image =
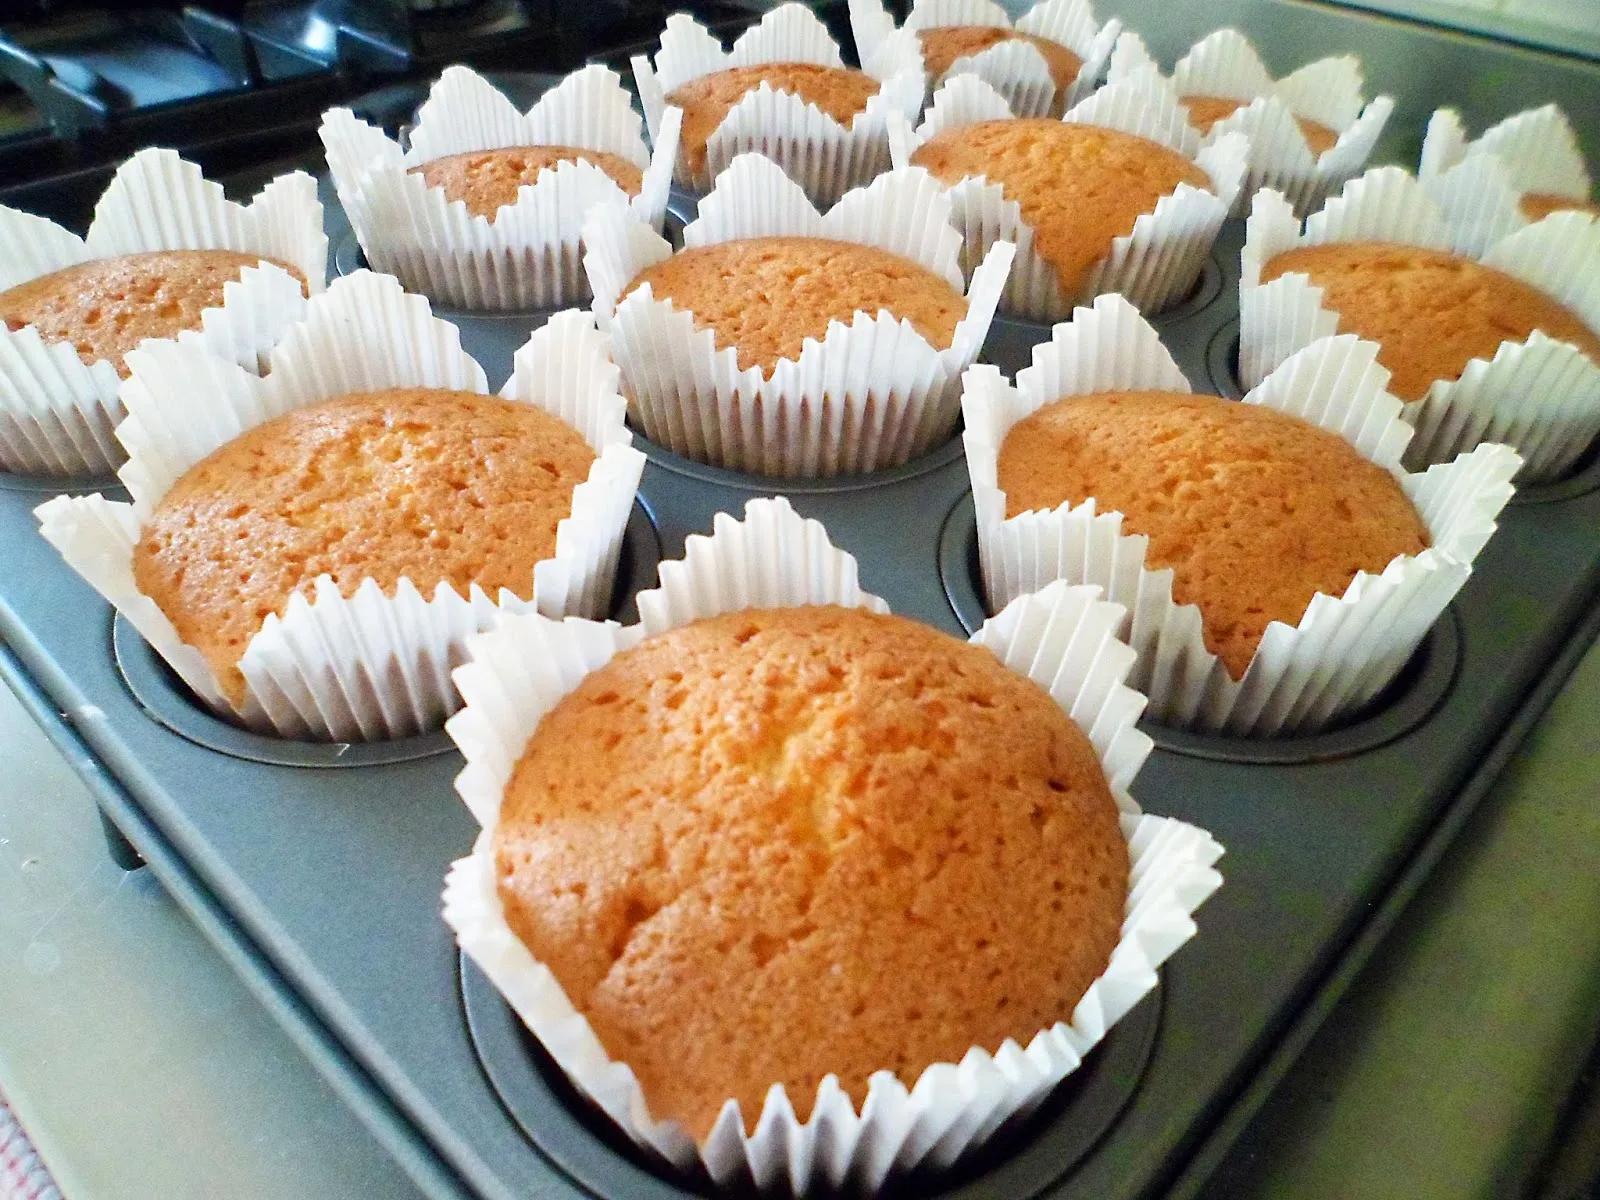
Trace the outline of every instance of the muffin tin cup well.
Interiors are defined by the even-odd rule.
[[[483,972],[464,955],[459,957],[459,982],[466,1023],[479,1066],[523,1136],[568,1177],[593,1195],[641,1200],[681,1200],[686,1195],[727,1196],[702,1173],[682,1172],[639,1150],[585,1097],[576,1091]],[[1134,1095],[1156,1042],[1164,992],[1159,986],[1125,1016],[1065,1082],[1033,1112],[1014,1119],[981,1148],[951,1170],[914,1172],[894,1179],[878,1194],[885,1200],[1020,1200],[1037,1195],[1068,1174],[1114,1125]]]

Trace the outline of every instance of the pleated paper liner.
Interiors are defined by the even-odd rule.
[[[1364,167],[1393,110],[1395,101],[1386,94],[1364,101],[1362,65],[1353,55],[1339,55],[1316,60],[1274,81],[1250,41],[1236,29],[1219,29],[1201,40],[1180,58],[1169,77],[1179,97],[1212,96],[1244,101],[1244,106],[1215,124],[1201,139],[1208,143],[1233,131],[1243,134],[1249,142],[1248,171],[1233,210],[1242,216],[1252,195],[1263,186],[1282,192],[1301,214],[1313,210]],[[1137,32],[1123,31],[1111,56],[1108,77],[1113,82],[1141,73],[1160,72]],[[1295,118],[1314,120],[1338,134],[1336,143],[1320,154],[1313,151]]]
[[[685,188],[704,193],[738,154],[757,151],[776,161],[817,203],[833,203],[849,189],[866,184],[888,168],[887,119],[892,112],[913,120],[926,97],[921,54],[912,36],[890,37],[861,50],[861,70],[879,82],[881,88],[847,126],[795,94],[763,83],[740,99],[708,138],[704,167],[696,173],[680,155],[677,180]],[[725,51],[715,36],[684,12],[669,17],[654,60],[640,54],[631,59],[635,81],[652,135],[659,137],[668,108],[667,97],[688,82],[726,69],[770,63],[793,62],[840,68],[846,66],[839,47],[820,20],[805,5],[790,2],[772,9]]]
[[[740,371],[735,347],[717,348],[712,330],[696,327],[692,313],[656,296],[648,286],[626,291],[640,272],[672,254],[667,241],[614,208],[597,214],[585,228],[586,265],[602,327],[608,329],[638,423],[648,438],[696,461],[764,475],[815,477],[867,472],[901,464],[951,436],[958,416],[959,375],[982,347],[1011,261],[1011,247],[993,245],[967,290],[968,310],[948,348],[936,349],[909,323],[886,312],[856,312],[851,322],[833,321],[822,341],[807,340],[798,358],[781,360],[767,377],[756,367]],[[825,214],[817,212],[798,184],[767,158],[742,154],[721,176],[683,235],[689,249],[744,238],[772,236],[823,237],[877,247],[911,259],[961,289],[957,234],[948,223],[950,205],[939,185],[921,169],[895,171],[849,193]]]
[[[1563,109],[1552,103],[1507,117],[1469,141],[1460,112],[1452,108],[1437,109],[1429,120],[1420,156],[1418,176],[1427,183],[1474,159],[1499,167],[1504,173],[1500,180],[1511,196],[1510,210],[1506,215],[1504,233],[1513,232],[1529,222],[1517,203],[1526,194],[1553,195],[1580,202],[1592,200],[1593,183],[1574,130]]]
[[[1320,340],[1292,356],[1244,398],[1335,432],[1395,476],[1429,529],[1429,548],[1417,556],[1399,556],[1378,573],[1360,572],[1341,596],[1318,593],[1297,625],[1270,624],[1244,676],[1236,682],[1205,644],[1199,608],[1172,599],[1172,570],[1146,563],[1147,537],[1124,531],[1121,512],[1100,510],[1093,499],[1007,518],[997,461],[1008,430],[1036,410],[1065,396],[1143,389],[1189,392],[1189,384],[1146,321],[1122,298],[1110,295],[1062,323],[1012,386],[992,366],[973,367],[964,379],[965,441],[976,509],[981,568],[991,610],[1058,580],[1099,586],[1129,614],[1120,630],[1139,655],[1130,679],[1150,697],[1150,713],[1166,725],[1259,737],[1314,731],[1364,706],[1396,676],[1444,608],[1464,584],[1511,491],[1519,456],[1505,446],[1488,444],[1422,474],[1407,474],[1400,463],[1413,431],[1400,417],[1401,403],[1383,389],[1389,374],[1376,364],[1376,346],[1347,335]]]
[[[537,564],[525,593],[490,596],[474,585],[465,597],[443,582],[428,596],[404,579],[388,594],[369,578],[348,597],[325,575],[264,621],[239,662],[246,684],[242,702],[232,702],[197,649],[182,642],[169,619],[134,583],[133,556],[143,523],[183,473],[225,442],[288,411],[346,394],[406,386],[488,392],[481,367],[461,350],[457,328],[431,315],[426,299],[405,293],[394,279],[365,272],[341,279],[310,304],[306,320],[288,331],[264,380],[225,360],[188,346],[150,342],[130,356],[133,372],[123,391],[130,413],[116,432],[130,455],[120,474],[133,502],[117,504],[99,495],[55,498],[38,509],[43,535],[136,628],[206,705],[258,732],[339,741],[402,737],[436,727],[458,704],[449,671],[465,657],[465,640],[510,611],[597,615],[604,610],[644,457],[631,446],[616,369],[588,314],[573,310],[555,315],[518,352],[502,396],[537,406],[573,426],[598,454],[587,479],[574,489],[572,513],[560,523],[554,556]]]
[[[673,109],[660,120],[653,153],[645,145],[641,120],[617,73],[592,64],[568,75],[524,113],[478,74],[463,66],[448,67],[430,91],[406,149],[343,107],[325,113],[320,132],[338,194],[369,264],[444,305],[475,310],[549,309],[584,302],[589,294],[582,270],[580,237],[583,221],[595,207],[609,204],[624,208],[658,231],[662,226],[682,115]],[[631,197],[597,165],[578,159],[544,169],[492,218],[471,213],[463,200],[452,201],[411,169],[442,157],[498,147],[564,145],[615,154],[643,172],[640,194]]]
[[[1515,277],[1563,304],[1592,330],[1600,332],[1600,221],[1576,212],[1561,212],[1503,234],[1503,195],[1495,186],[1501,171],[1486,160],[1474,160],[1423,184],[1398,167],[1376,168],[1352,181],[1302,228],[1287,200],[1269,189],[1257,194],[1247,226],[1240,296],[1240,375],[1251,387],[1296,350],[1339,329],[1339,314],[1324,305],[1322,292],[1302,273],[1289,273],[1260,285],[1261,270],[1272,257],[1299,246],[1362,241],[1408,244],[1463,254]],[[1600,433],[1600,367],[1576,347],[1536,332],[1524,342],[1503,341],[1491,357],[1472,360],[1457,381],[1437,380],[1422,400],[1406,405],[1403,417],[1417,429],[1405,460],[1411,468],[1449,461],[1482,441],[1501,442],[1513,446],[1524,459],[1520,482],[1551,480],[1568,471]]]
[[[198,168],[167,149],[145,149],[123,163],[100,198],[87,237],[82,238],[44,218],[0,206],[0,291],[94,259],[165,250],[227,250],[275,259],[299,270],[312,294],[322,290],[327,270],[327,243],[314,181],[302,171],[276,177],[246,206],[227,200],[220,185],[205,180]],[[123,414],[116,363],[103,359],[85,363],[70,341],[47,341],[34,326],[0,327],[0,470],[54,476],[110,476],[124,456],[112,432]],[[302,316],[306,304],[300,283],[274,264],[262,262],[225,286],[223,304],[203,311],[200,327],[177,333],[176,341],[228,359],[248,371],[260,373],[284,328]]]
[[[1035,250],[1035,231],[1024,221],[1019,204],[984,176],[969,177],[948,188],[954,222],[963,235],[963,268],[970,270],[999,241],[1015,242],[1018,253],[999,308],[1004,314],[1036,321],[1060,319],[1077,303],[1106,292],[1119,292],[1146,312],[1158,312],[1187,296],[1199,276],[1244,177],[1248,149],[1243,135],[1226,135],[1202,147],[1169,83],[1151,71],[1106,86],[1068,110],[1063,120],[1108,128],[1155,141],[1193,160],[1211,180],[1211,191],[1184,183],[1158,201],[1154,209],[1138,217],[1130,234],[1114,239],[1106,256],[1092,269],[1076,295],[1065,295],[1054,268]],[[982,121],[1008,119],[1013,115],[1002,96],[977,76],[960,74],[941,86],[921,124],[914,130],[902,119],[891,120],[889,144],[897,168],[908,167],[918,147],[940,131]]]
[[[885,612],[882,600],[860,590],[854,558],[834,547],[818,522],[803,520],[780,498],[750,501],[742,521],[720,513],[712,535],[690,537],[683,560],[662,564],[660,589],[640,594],[638,626],[514,616],[471,644],[472,661],[456,673],[467,706],[447,726],[467,761],[456,788],[483,828],[471,854],[454,864],[445,885],[444,913],[462,948],[480,967],[571,1081],[639,1146],[680,1167],[703,1166],[713,1179],[799,1193],[825,1186],[873,1190],[894,1172],[952,1164],[1010,1119],[1035,1108],[1156,982],[1155,969],[1195,933],[1192,912],[1221,882],[1212,866],[1222,849],[1208,834],[1184,823],[1143,814],[1126,791],[1152,746],[1135,727],[1144,699],[1123,684],[1133,654],[1113,637],[1123,611],[1099,599],[1097,589],[1058,585],[1016,601],[971,639],[1045,688],[1092,740],[1116,798],[1132,861],[1123,935],[1104,973],[1092,984],[1068,1020],[997,1048],[976,1046],[957,1063],[932,1064],[909,1089],[888,1069],[874,1075],[860,1111],[831,1075],[813,1096],[791,1096],[774,1084],[760,1112],[746,1114],[730,1099],[710,1134],[698,1144],[675,1123],[656,1120],[629,1065],[612,1059],[550,971],[509,930],[496,889],[492,840],[504,788],[528,738],[545,715],[589,673],[643,638],[711,615],[748,608],[831,603]]]
[[[937,87],[947,78],[968,73],[983,79],[1005,99],[1012,112],[1020,116],[1058,115],[1093,91],[1104,69],[1122,25],[1115,18],[1099,25],[1088,0],[1040,0],[1013,23],[1005,9],[991,0],[916,0],[902,28],[914,32],[950,26],[975,26],[1005,28],[1051,41],[1072,51],[1083,62],[1077,76],[1067,88],[1058,89],[1043,55],[1025,39],[1005,40],[977,53],[958,58],[941,77],[927,79],[928,87]],[[879,0],[850,0],[849,11],[854,40],[858,49],[882,45],[897,33],[893,18]]]

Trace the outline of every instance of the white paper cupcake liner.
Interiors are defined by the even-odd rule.
[[[231,702],[199,651],[181,641],[168,617],[134,584],[133,555],[144,522],[183,473],[226,442],[284,413],[341,395],[399,387],[443,388],[488,393],[483,370],[461,348],[456,327],[431,315],[426,299],[404,293],[393,278],[360,272],[340,280],[310,304],[305,321],[289,329],[264,380],[191,346],[149,342],[129,356],[133,372],[122,390],[130,414],[116,430],[130,457],[119,473],[133,503],[115,503],[97,495],[55,498],[38,509],[43,535],[140,632],[207,705],[255,729],[285,736],[350,741],[409,735],[437,725],[458,703],[448,671],[465,657],[465,640],[511,610],[598,616],[604,611],[644,457],[631,446],[616,369],[589,315],[575,309],[557,314],[518,351],[503,397],[542,408],[572,425],[598,453],[587,479],[574,489],[572,513],[559,524],[554,557],[537,564],[525,593],[490,596],[474,585],[465,598],[443,582],[427,597],[405,578],[388,595],[370,578],[346,597],[326,574],[264,621],[239,662],[247,686],[241,703]]]
[[[220,185],[206,181],[198,168],[167,149],[145,149],[121,165],[99,201],[86,239],[43,218],[0,206],[0,291],[93,259],[164,250],[226,250],[272,258],[299,270],[313,294],[324,286],[327,246],[314,180],[302,171],[274,178],[247,206],[227,200]],[[117,364],[107,359],[84,364],[71,342],[47,342],[35,326],[11,330],[0,324],[0,470],[54,475],[109,474],[124,457],[112,432],[122,413]],[[224,304],[204,311],[200,328],[179,332],[176,340],[224,357],[255,373],[264,370],[268,353],[287,326],[304,315],[305,299],[298,281],[277,266],[263,262],[224,287]]]
[[[1358,241],[1411,244],[1464,254],[1512,275],[1562,303],[1592,330],[1600,331],[1600,221],[1580,213],[1560,212],[1508,234],[1498,233],[1502,197],[1494,188],[1499,169],[1477,158],[1422,184],[1398,167],[1376,168],[1356,179],[1301,227],[1287,201],[1269,189],[1256,195],[1243,252],[1240,306],[1240,372],[1246,386],[1253,386],[1296,350],[1339,329],[1339,315],[1323,304],[1323,292],[1302,273],[1290,273],[1262,286],[1260,271],[1274,256],[1299,246]],[[1490,359],[1473,359],[1457,381],[1436,381],[1423,399],[1406,406],[1405,416],[1418,430],[1405,459],[1410,468],[1447,461],[1484,440],[1515,446],[1524,459],[1521,482],[1551,479],[1566,471],[1600,433],[1600,367],[1573,345],[1536,333],[1524,342],[1503,342]]]
[[[983,345],[1010,264],[1011,246],[992,245],[967,290],[968,309],[947,349],[936,349],[907,321],[888,314],[857,312],[850,324],[834,321],[821,341],[807,340],[798,358],[781,360],[766,378],[757,367],[739,370],[735,347],[717,348],[713,330],[696,327],[692,312],[655,297],[648,285],[622,296],[638,273],[672,254],[668,242],[618,211],[598,212],[585,229],[586,265],[601,326],[608,328],[637,418],[647,437],[698,461],[766,475],[815,477],[869,471],[902,463],[950,435],[958,414],[959,375]],[[688,248],[759,236],[824,237],[878,247],[914,260],[960,289],[959,238],[948,222],[950,207],[938,184],[920,168],[889,173],[847,195],[825,214],[819,214],[796,183],[761,155],[742,155],[722,174],[683,235]]]
[[[1379,574],[1360,572],[1341,596],[1318,593],[1297,625],[1270,624],[1244,676],[1236,682],[1205,644],[1199,607],[1174,602],[1171,569],[1146,565],[1147,536],[1123,532],[1121,512],[1097,510],[1095,499],[1006,518],[1006,499],[998,480],[998,457],[1009,429],[1035,411],[1065,396],[1142,389],[1188,392],[1190,387],[1151,327],[1120,297],[1107,295],[1059,326],[1012,386],[990,365],[971,368],[964,379],[965,443],[975,502],[981,565],[988,601],[996,609],[1055,580],[1097,585],[1129,612],[1120,632],[1139,654],[1131,680],[1150,697],[1151,713],[1167,724],[1257,737],[1314,730],[1361,707],[1391,681],[1470,574],[1472,561],[1492,533],[1520,460],[1510,448],[1490,443],[1421,474],[1405,474],[1400,462],[1413,431],[1400,417],[1401,403],[1383,389],[1389,374],[1376,363],[1376,346],[1349,335],[1321,339],[1293,355],[1243,400],[1302,418],[1345,438],[1365,457],[1394,474],[1429,529],[1430,547],[1417,556],[1398,556]]]
[[[1057,43],[1075,53],[1083,61],[1076,79],[1066,88],[1058,91],[1044,56],[1025,40],[1006,40],[980,52],[958,58],[939,79],[927,78],[931,88],[960,73],[978,76],[997,91],[1016,115],[1031,117],[1057,115],[1092,92],[1105,66],[1122,25],[1114,19],[1098,25],[1089,0],[1041,0],[1014,22],[995,0],[916,0],[902,28],[914,32],[949,26],[978,26],[1008,28]],[[864,58],[869,48],[883,44],[897,33],[893,18],[879,0],[850,0],[849,13],[855,44]]]
[[[630,627],[513,616],[471,644],[472,661],[456,673],[467,706],[447,726],[467,761],[456,788],[483,828],[471,854],[452,866],[444,892],[444,915],[460,942],[576,1086],[636,1142],[682,1168],[700,1164],[719,1183],[751,1178],[757,1186],[801,1193],[816,1185],[875,1189],[892,1171],[951,1164],[1008,1120],[1035,1107],[1156,983],[1156,968],[1194,934],[1193,911],[1221,882],[1212,866],[1222,849],[1207,833],[1181,822],[1142,814],[1126,790],[1152,746],[1134,726],[1144,699],[1122,683],[1133,656],[1112,634],[1123,612],[1098,598],[1098,589],[1056,585],[1010,606],[971,639],[1046,689],[1092,740],[1116,798],[1132,861],[1124,931],[1105,972],[1088,989],[1069,1020],[1039,1032],[1027,1043],[973,1048],[959,1062],[930,1065],[909,1090],[887,1069],[874,1075],[860,1112],[831,1075],[812,1096],[791,1096],[774,1084],[759,1114],[743,1114],[731,1099],[706,1139],[697,1145],[679,1125],[654,1119],[633,1071],[610,1056],[553,975],[509,930],[496,889],[492,837],[504,788],[532,732],[549,710],[590,672],[642,638],[714,614],[747,608],[832,603],[885,612],[883,601],[859,589],[855,559],[832,546],[819,523],[803,520],[781,498],[750,501],[743,522],[719,513],[711,537],[690,537],[683,560],[662,565],[660,589],[640,595],[641,625]]]
[[[1503,183],[1512,194],[1509,233],[1529,222],[1516,203],[1527,192],[1563,196],[1581,202],[1592,198],[1593,184],[1574,130],[1562,109],[1553,103],[1541,107],[1520,112],[1493,125],[1478,138],[1469,142],[1460,113],[1453,108],[1436,109],[1429,121],[1419,161],[1418,176],[1428,182],[1471,160],[1486,160],[1504,169]]]
[[[885,125],[891,112],[913,120],[926,96],[921,54],[913,36],[891,37],[861,52],[861,70],[880,83],[880,89],[847,126],[793,93],[762,84],[735,104],[707,141],[704,167],[692,172],[686,156],[680,156],[677,179],[683,186],[701,192],[741,153],[758,152],[774,160],[818,203],[831,204],[849,189],[867,183],[889,167]],[[785,3],[771,10],[724,51],[716,37],[685,13],[669,16],[654,62],[642,54],[631,59],[635,82],[652,136],[659,138],[668,107],[667,96],[691,80],[728,69],[777,62],[799,62],[831,67],[845,66],[839,47],[820,20],[801,3]]]
[[[447,67],[421,107],[407,150],[343,107],[325,113],[320,132],[338,194],[370,266],[396,276],[409,289],[456,307],[483,310],[553,308],[588,300],[579,244],[583,221],[595,207],[608,204],[627,209],[656,230],[662,228],[682,114],[672,109],[659,122],[653,154],[645,147],[641,120],[615,71],[592,64],[568,75],[524,113],[478,74],[463,66]],[[492,219],[470,212],[464,200],[452,201],[410,169],[442,157],[479,150],[540,145],[565,145],[618,155],[643,171],[641,191],[632,198],[597,165],[572,160],[544,170]]]
[[[1106,86],[1071,108],[1063,120],[1105,127],[1156,141],[1192,159],[1210,177],[1212,192],[1183,183],[1138,218],[1131,233],[1117,238],[1074,296],[1063,293],[1056,271],[1034,249],[1035,233],[1022,216],[1020,205],[984,176],[965,178],[948,189],[954,222],[964,237],[963,265],[969,269],[999,240],[1015,242],[1018,253],[1000,306],[1003,313],[1043,322],[1065,316],[1076,303],[1106,292],[1120,292],[1145,311],[1156,312],[1178,301],[1192,289],[1240,187],[1246,169],[1247,145],[1243,135],[1226,135],[1202,147],[1168,82],[1149,71]],[[897,168],[908,167],[917,148],[942,130],[1013,115],[1000,94],[977,76],[959,75],[942,85],[918,129],[895,117],[890,124],[891,155]]]
[[[1313,210],[1364,167],[1393,110],[1394,99],[1384,94],[1364,102],[1360,61],[1350,54],[1319,59],[1274,82],[1250,41],[1236,29],[1219,29],[1195,44],[1175,65],[1170,81],[1179,96],[1218,96],[1244,101],[1245,105],[1214,125],[1202,138],[1207,144],[1233,131],[1245,135],[1249,144],[1248,171],[1233,211],[1242,215],[1250,198],[1260,187],[1272,187],[1285,195],[1301,214]],[[1108,78],[1113,82],[1138,74],[1160,71],[1137,32],[1122,32],[1110,59]],[[1311,119],[1335,131],[1338,141],[1319,155],[1313,152],[1295,118]]]

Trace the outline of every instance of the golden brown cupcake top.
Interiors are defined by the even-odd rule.
[[[1249,101],[1209,95],[1183,96],[1181,102],[1187,111],[1190,123],[1202,134],[1209,133],[1215,124],[1247,105]],[[1318,156],[1336,144],[1339,134],[1331,128],[1309,118],[1297,116],[1295,119],[1313,155]]]
[[[923,52],[925,68],[930,81],[936,81],[946,73],[958,59],[978,54],[1003,41],[1022,40],[1032,44],[1046,61],[1053,82],[1058,90],[1067,89],[1075,81],[1082,66],[1082,59],[1070,49],[1051,40],[1001,27],[962,25],[952,25],[919,30],[917,36]]]
[[[25,282],[0,293],[0,317],[11,331],[34,325],[46,342],[71,342],[85,364],[109,359],[124,378],[128,373],[122,358],[147,338],[171,338],[181,331],[200,328],[203,311],[223,305],[225,284],[240,279],[244,269],[269,261],[305,284],[303,274],[287,264],[267,256],[220,250],[167,250],[94,259]]]
[[[1273,257],[1262,267],[1263,284],[1289,272],[1305,273],[1324,292],[1322,306],[1339,314],[1339,329],[1379,343],[1379,360],[1392,374],[1389,389],[1404,401],[1421,400],[1435,380],[1456,380],[1472,358],[1491,359],[1504,341],[1522,342],[1535,330],[1574,345],[1600,364],[1600,340],[1580,319],[1548,295],[1503,272],[1453,253],[1412,246],[1373,242],[1353,242],[1298,248]]]
[[[889,1069],[910,1085],[926,1066],[1014,1038],[1022,1043],[1069,1015],[1120,939],[1130,865],[1115,806],[1092,745],[1043,690],[983,650],[903,618],[823,605],[714,616],[648,639],[591,675],[540,722],[509,782],[494,839],[500,894],[511,929],[552,971],[612,1057],[634,1068],[654,1117],[674,1119],[703,1137],[728,1097],[754,1122],[770,1085],[781,1082],[803,1120],[822,1078],[832,1072],[859,1105],[873,1071]]]
[[[1069,397],[1042,407],[1010,430],[1000,450],[998,476],[1010,516],[1096,498],[1098,510],[1124,513],[1123,533],[1148,535],[1147,562],[1152,569],[1172,567],[1174,601],[1199,606],[1207,649],[1217,655],[1234,680],[1243,676],[1270,621],[1297,625],[1316,592],[1342,595],[1358,571],[1381,572],[1398,555],[1419,553],[1429,544],[1426,527],[1395,479],[1335,434],[1268,408],[1208,396],[1161,392],[1125,392]]]
[[[410,173],[420,174],[429,186],[442,188],[448,200],[463,200],[471,213],[493,220],[501,208],[516,201],[520,187],[534,184],[542,171],[563,162],[586,161],[599,168],[629,195],[638,195],[642,182],[642,171],[628,160],[608,152],[557,145],[495,148],[440,157],[410,169]]]
[[[397,389],[348,395],[299,409],[247,431],[186,471],[147,520],[134,554],[135,583],[170,618],[183,641],[201,650],[232,700],[242,698],[244,682],[235,665],[269,613],[282,614],[290,596],[327,573],[347,596],[369,577],[389,593],[404,576],[427,598],[444,581],[465,596],[473,583],[493,597],[503,587],[525,598],[531,594],[534,565],[554,553],[557,523],[570,513],[573,488],[587,477],[595,453],[575,430],[535,406],[486,395],[437,389]]]
[[[1538,221],[1554,212],[1573,211],[1593,216],[1600,217],[1600,205],[1592,201],[1551,193],[1530,192],[1521,196],[1519,202],[1520,211],[1529,221]]]
[[[1132,232],[1137,216],[1153,210],[1160,199],[1183,183],[1209,189],[1208,176],[1188,158],[1156,142],[1102,127],[1042,118],[987,121],[948,129],[933,136],[911,158],[947,185],[968,177],[985,176],[1020,206],[1022,217],[1035,232],[1035,249],[1057,274],[1063,293],[1070,298],[1078,293],[1093,266],[1109,252],[1113,241]]]
[[[685,250],[645,270],[628,284],[627,293],[648,282],[656,298],[692,312],[697,327],[713,329],[718,349],[736,347],[740,370],[754,366],[769,374],[780,358],[798,358],[806,338],[823,339],[832,320],[849,324],[858,310],[874,315],[882,309],[908,321],[937,349],[948,348],[967,307],[963,296],[942,277],[907,258],[867,245],[807,237],[765,237],[731,241]]]
[[[692,174],[704,169],[708,139],[739,101],[765,81],[773,90],[792,93],[811,103],[847,128],[881,87],[879,82],[861,71],[806,63],[782,62],[731,68],[691,80],[667,95],[667,102],[684,110],[680,138],[680,156]]]

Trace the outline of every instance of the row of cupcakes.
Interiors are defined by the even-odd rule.
[[[287,332],[264,379],[201,346],[154,340],[131,352],[118,437],[129,453],[120,473],[131,504],[93,495],[57,497],[39,508],[44,536],[147,638],[203,701],[231,719],[279,735],[353,740],[406,735],[434,727],[457,703],[449,675],[469,637],[514,611],[603,616],[644,458],[630,443],[622,388],[630,344],[661,315],[669,342],[686,335],[645,288],[639,322],[618,321],[609,337],[577,309],[558,314],[528,339],[499,398],[488,396],[483,370],[461,348],[457,329],[391,278],[364,272],[336,281]],[[1122,297],[1109,296],[1056,328],[1012,386],[991,366],[972,366],[958,382],[986,590],[992,611],[1057,579],[1100,586],[1131,614],[1122,632],[1138,652],[1137,676],[1160,719],[1178,725],[1262,735],[1320,728],[1357,710],[1391,680],[1465,579],[1509,494],[1519,455],[1492,442],[1414,475],[1401,465],[1413,437],[1373,345],[1348,335],[1321,338],[1288,356],[1241,403],[1194,397],[1153,330]],[[862,316],[838,335],[864,339],[858,363],[905,357],[899,331]],[[862,429],[884,419],[881,405],[845,427]],[[761,159],[748,167],[795,186]],[[927,181],[888,176],[875,189]],[[711,331],[686,331],[710,352]]]

